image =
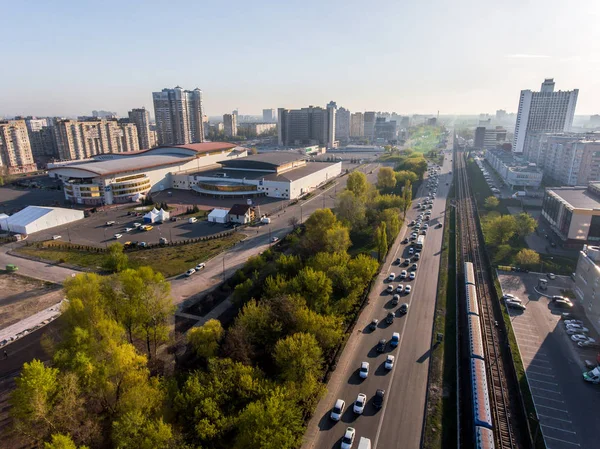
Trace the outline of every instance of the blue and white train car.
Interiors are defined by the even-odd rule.
[[[492,430],[481,426],[475,426],[475,449],[494,449],[495,447],[494,438],[494,434]]]
[[[471,380],[473,405],[472,403],[474,422],[475,426],[481,426],[492,430],[492,416],[489,398],[488,388],[485,365],[484,361],[476,358],[471,358]]]
[[[464,264],[465,280],[465,284],[471,284],[475,285],[475,281],[474,266],[472,262],[465,262]]]
[[[477,298],[476,288],[474,284],[466,284],[466,288],[467,312],[470,315],[474,315],[479,316],[478,297]]]
[[[479,359],[484,360],[485,358],[483,343],[483,338],[480,325],[480,321],[479,317],[472,315],[468,315],[469,335],[469,339],[470,357]]]

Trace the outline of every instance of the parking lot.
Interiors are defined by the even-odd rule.
[[[511,319],[543,434],[536,437],[544,437],[547,449],[590,448],[598,447],[598,429],[600,425],[600,418],[594,411],[600,400],[600,387],[583,381],[581,374],[591,368],[586,368],[586,361],[596,362],[597,351],[578,347],[567,334],[560,315],[567,311],[574,313],[578,319],[586,321],[583,312],[577,310],[577,303],[571,311],[555,307],[548,296],[563,295],[564,290],[572,290],[573,282],[569,277],[559,276],[554,280],[548,280],[548,289],[543,291],[538,288],[538,281],[543,275],[539,273],[511,273],[499,272],[499,278],[504,294],[508,293],[520,298],[526,307],[524,311],[510,309]],[[590,336],[599,340],[591,326],[585,326],[591,329]]]

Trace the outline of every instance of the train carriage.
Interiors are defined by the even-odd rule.
[[[474,315],[479,316],[478,298],[477,296],[476,289],[475,285],[471,284],[466,284],[466,295],[467,305],[466,303],[467,309],[467,313],[470,315]]]
[[[492,422],[492,417],[485,366],[485,361],[475,358],[471,358],[471,380],[473,405],[472,403],[474,422],[475,426],[480,426],[493,429]]]
[[[475,428],[475,449],[494,449],[495,447],[494,438],[494,434],[492,430],[485,427],[477,426]]]
[[[480,321],[479,317],[472,315],[468,315],[469,335],[469,339],[470,357],[479,359],[484,360],[485,358],[483,343],[483,338],[481,330]]]
[[[465,262],[464,264],[465,280],[465,284],[471,284],[475,285],[475,281],[474,266],[472,262]]]

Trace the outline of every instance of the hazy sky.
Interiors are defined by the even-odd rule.
[[[2,3],[3,64],[0,73],[0,115],[89,115],[93,109],[114,110],[123,115],[133,107],[145,106],[152,111],[151,92],[178,85],[190,89],[199,87],[203,90],[206,114],[218,115],[239,107],[240,114],[260,113],[262,108],[324,105],[331,99],[353,111],[364,110],[451,114],[493,112],[497,109],[516,111],[520,89],[538,90],[544,77],[553,77],[559,90],[580,89],[576,114],[600,113],[600,1],[596,0],[453,0],[394,0],[386,2],[343,0],[226,1],[84,0],[29,0]]]

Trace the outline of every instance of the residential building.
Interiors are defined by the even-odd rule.
[[[296,146],[304,144],[315,145],[313,144],[329,145],[332,137],[335,139],[335,128],[331,131],[330,122],[330,116],[335,117],[335,110],[332,104],[326,109],[319,107],[309,106],[308,108],[296,109],[291,109],[278,108],[278,141],[280,146]],[[335,127],[335,122],[331,126]]]
[[[547,188],[542,202],[542,218],[546,221],[549,228],[563,241],[563,245],[569,247],[579,247],[583,244],[597,244],[600,240],[600,183],[591,183],[587,186]]]
[[[362,112],[359,112],[351,114],[351,122],[350,137],[355,138],[364,137],[364,115]]]
[[[202,96],[202,92],[198,87],[192,91],[184,90],[178,86],[173,89],[166,88],[159,92],[153,92],[153,101],[154,105],[158,145],[167,145],[192,143],[205,141],[204,130]]]
[[[246,135],[255,136],[260,136],[268,133],[277,128],[277,123],[264,123],[250,122],[248,123],[238,124],[238,130],[245,130]]]
[[[553,79],[546,79],[542,84],[540,92],[533,92],[529,90],[521,90],[513,144],[513,153],[523,153],[527,134],[533,132],[567,132],[571,130],[578,96],[578,88],[571,91],[562,91],[554,92],[555,83]]]
[[[116,112],[101,110],[93,110],[92,113],[92,117],[94,118],[107,119],[114,119],[118,118],[118,116]]]
[[[10,120],[6,121],[0,121],[0,173],[16,174],[36,171],[37,167],[34,161],[29,138],[27,126],[25,120]]]
[[[233,137],[237,136],[237,114],[224,114],[223,117],[224,132],[226,137]]]
[[[263,109],[263,122],[269,123],[273,123],[277,121],[277,117],[275,109]]]
[[[437,119],[436,117],[432,117],[427,119],[426,124],[429,126],[437,126]]]
[[[348,143],[350,139],[351,121],[351,115],[350,111],[342,107],[336,112],[335,125],[335,135],[336,139],[343,143]]]
[[[496,111],[496,120],[501,121],[505,119],[507,115],[507,114],[506,110],[503,110],[501,109]]]
[[[327,111],[328,115],[327,120],[327,148],[334,148],[336,140],[336,126],[337,104],[332,100],[327,106]]]
[[[374,112],[364,112],[364,137],[371,141],[375,138],[375,131],[376,113]]]
[[[505,143],[506,140],[507,130],[500,126],[496,126],[495,128],[489,128],[482,126],[476,128],[474,136],[474,148],[481,149],[494,149]]]
[[[31,150],[35,163],[42,165],[49,161],[58,157],[58,153],[51,123],[47,118],[41,118],[27,117],[25,120],[28,132]]]
[[[154,146],[151,141],[150,130],[150,119],[149,112],[143,106],[142,108],[132,109],[128,114],[130,122],[134,124],[137,128],[138,140],[140,149],[148,149]]]
[[[543,173],[534,163],[530,163],[512,153],[502,150],[487,149],[485,153],[485,158],[508,186],[512,188],[519,187],[539,187],[541,184]]]
[[[580,304],[586,316],[597,332],[600,332],[600,246],[583,245],[583,251],[580,251],[577,266],[575,272],[575,286],[574,291],[576,299]]]
[[[228,213],[229,221],[235,223],[243,224],[247,224],[252,222],[256,219],[255,209],[251,206],[247,204],[234,204],[231,208]]]
[[[88,121],[66,120],[56,120],[54,126],[58,152],[60,160],[78,160],[85,159],[102,154],[138,151],[140,149],[136,126],[132,123],[120,123],[116,120],[97,119]]]
[[[397,138],[397,125],[395,121],[387,121],[385,117],[377,117],[375,125],[375,139],[380,139],[386,142],[395,141]]]

